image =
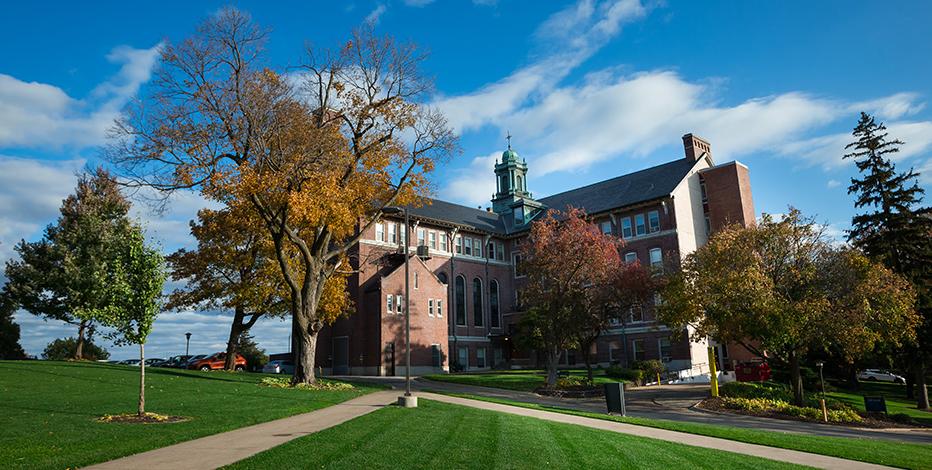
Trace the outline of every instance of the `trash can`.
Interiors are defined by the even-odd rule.
[[[604,385],[605,397],[607,408],[609,414],[620,414],[622,417],[626,415],[625,409],[624,388],[624,384],[620,382],[615,382],[613,383],[605,383]]]

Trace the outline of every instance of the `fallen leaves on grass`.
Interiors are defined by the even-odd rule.
[[[343,391],[352,390],[356,387],[348,383],[332,381],[319,380],[313,384],[302,383],[295,385],[291,384],[290,378],[286,377],[265,377],[259,383],[260,386],[264,386],[276,388],[292,388],[321,391]]]

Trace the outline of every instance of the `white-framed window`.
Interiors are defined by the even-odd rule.
[[[433,317],[434,315],[434,299],[428,299],[428,316]]]
[[[477,257],[482,257],[482,243],[481,239],[477,238],[473,240],[473,247],[474,251],[473,255]]]
[[[436,301],[435,299],[436,312],[436,316],[439,317],[443,317],[443,309],[442,311],[443,306],[443,302],[441,299],[437,299]]]
[[[605,234],[611,234],[612,232],[612,228],[611,221],[606,220],[606,221],[601,222],[600,227],[602,233]]]
[[[396,309],[396,313],[398,314],[402,314],[403,312],[403,298],[400,294],[395,296]]]
[[[429,231],[429,245],[431,249],[437,249],[437,233],[433,231]]]
[[[455,252],[458,254],[463,254],[463,238],[460,234],[455,237]]]
[[[387,223],[388,241],[393,244],[398,244],[397,229],[397,224],[392,222]]]
[[[443,232],[440,232],[439,235],[440,250],[445,252],[448,251],[448,237],[447,233]]]
[[[635,219],[636,235],[640,236],[646,234],[646,230],[645,219],[644,214],[636,214]]]
[[[638,261],[638,256],[636,252],[627,252],[625,255],[624,259],[626,263],[630,264]]]
[[[625,217],[621,219],[622,223],[622,234],[623,238],[630,238],[633,236],[632,223],[630,217]]]
[[[639,323],[644,321],[643,308],[641,304],[633,304],[629,309],[629,323]]]
[[[707,197],[707,191],[706,184],[703,178],[700,181],[701,201],[703,202],[707,202],[708,198]]]
[[[609,347],[609,362],[612,363],[620,362],[623,358],[623,352],[621,346],[617,342],[613,342],[608,345]]]
[[[481,347],[476,349],[477,359],[476,365],[478,368],[482,368],[486,367],[486,348]]]
[[[419,273],[415,272],[414,275],[414,287],[415,289],[419,289]]]
[[[468,355],[469,357],[468,351],[469,352],[467,347],[460,347],[458,350],[458,362],[460,366],[464,370],[468,370],[469,366]]]
[[[658,347],[660,358],[662,362],[669,362],[672,358],[672,349],[671,342],[669,337],[658,338]]]
[[[660,222],[659,213],[657,210],[648,212],[648,216],[649,232],[652,233],[660,231]]]
[[[712,234],[711,233],[711,222],[709,217],[705,215],[704,219],[706,232],[707,236]]]
[[[417,240],[418,246],[424,246],[425,244],[426,234],[426,230],[422,228],[418,228],[420,229],[417,229]]]
[[[380,222],[379,222],[375,224],[375,237],[376,241],[379,241],[384,242],[385,240],[385,231],[384,224]]]
[[[496,249],[495,242],[491,240],[488,244],[488,250],[487,252],[489,259],[495,259],[496,257]]]
[[[642,361],[646,359],[646,352],[644,343],[644,339],[633,339],[632,342],[632,358],[636,361]]]
[[[659,306],[663,304],[663,302],[662,297],[660,293],[654,293],[653,298],[653,302],[655,306]]]
[[[391,293],[386,296],[386,310],[388,314],[394,313],[394,297]]]
[[[496,259],[500,261],[504,261],[504,244],[500,242],[496,244],[498,245],[497,253],[497,257]]]
[[[472,254],[472,238],[470,237],[464,237],[464,245],[463,254],[471,256]]]
[[[525,273],[523,272],[522,257],[521,253],[514,253],[513,256],[514,274],[516,278],[525,276]]]
[[[662,266],[662,252],[661,248],[654,248],[649,251],[650,266],[653,268],[658,268]]]

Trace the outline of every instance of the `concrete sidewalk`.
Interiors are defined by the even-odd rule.
[[[634,425],[611,421],[512,406],[431,393],[419,392],[420,397],[441,402],[559,422],[671,442],[725,451],[818,468],[853,470],[891,468],[878,465],[792,450],[764,446],[711,437]]]
[[[231,464],[260,452],[285,443],[296,438],[332,427],[396,402],[399,395],[398,391],[380,391],[315,411],[200,438],[87,467],[89,469],[143,469],[147,470],[174,469],[212,469]]]

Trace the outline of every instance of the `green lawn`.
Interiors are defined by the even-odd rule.
[[[543,405],[465,394],[438,392],[449,395],[533,409],[538,409],[613,421],[709,436],[749,443],[789,449],[903,468],[918,469],[932,469],[932,445],[927,445],[900,443],[884,440],[813,436],[685,422],[614,416]]]
[[[861,387],[858,391],[841,389],[826,393],[826,396],[842,401],[859,410],[864,411],[864,396],[884,396],[887,408],[889,414],[903,413],[908,415],[918,422],[928,426],[932,426],[932,412],[916,409],[916,399],[905,399],[905,385],[879,382],[866,382],[861,382]]]
[[[541,370],[515,370],[513,371],[500,371],[489,373],[461,373],[428,375],[423,378],[431,380],[512,390],[523,391],[532,391],[543,385],[547,374]],[[608,382],[620,382],[621,380],[604,376],[604,371],[594,369],[594,381],[596,385]],[[575,369],[566,371],[569,375],[579,377],[586,377],[586,371]]]
[[[323,392],[262,387],[255,384],[265,375],[258,374],[186,371],[174,369],[147,368],[147,411],[191,417],[190,421],[171,424],[108,424],[94,421],[101,415],[135,411],[138,394],[139,368],[106,364],[33,361],[0,361],[0,468],[75,468],[199,437],[321,408],[370,392],[375,388],[358,386],[356,391]]]
[[[227,468],[242,469],[322,468],[359,469],[386,468],[464,469],[613,468],[721,468],[738,469],[791,468],[788,464],[716,450],[688,446],[572,425],[425,400],[421,400],[417,409],[388,407],[332,428],[300,438],[237,463]]]

